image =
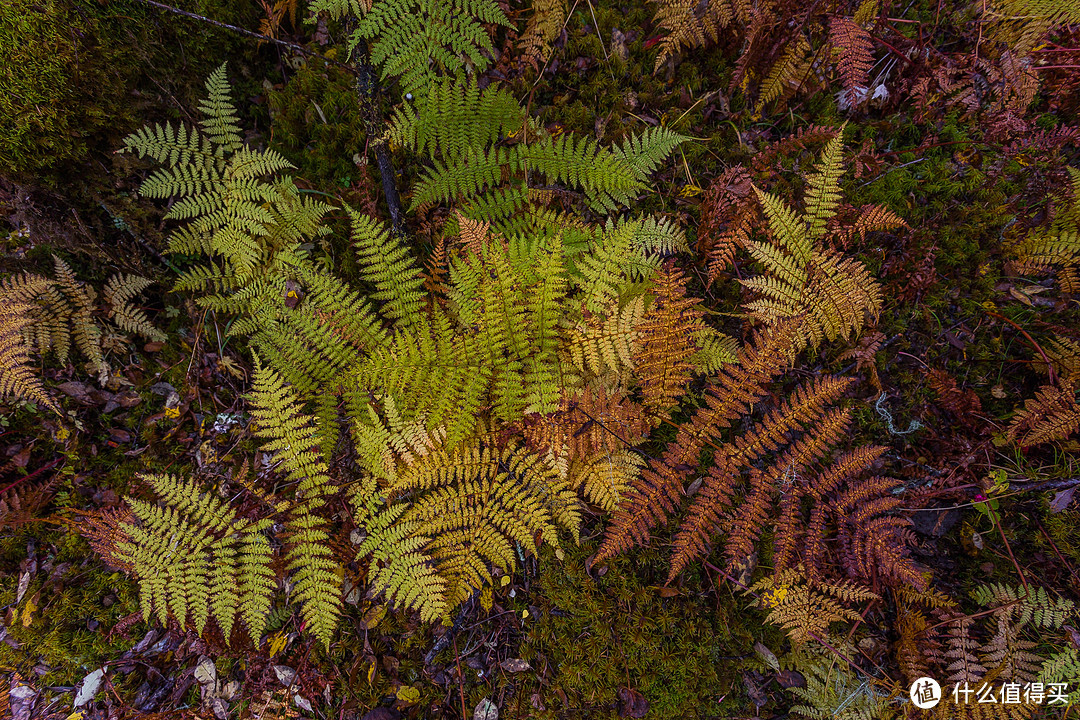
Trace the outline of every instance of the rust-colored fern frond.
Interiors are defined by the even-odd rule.
[[[855,107],[868,96],[869,73],[873,65],[872,42],[869,32],[853,19],[844,17],[833,17],[830,26],[830,41],[839,56],[837,68],[842,78],[842,85],[850,106]]]
[[[1077,402],[1075,389],[1071,386],[1064,384],[1059,386],[1045,385],[1038,390],[1035,397],[1026,401],[1024,408],[1015,417],[1008,428],[1007,435],[1010,440],[1022,447],[1031,446],[1065,439],[1080,429],[1080,406]]]
[[[563,400],[559,411],[548,415],[530,414],[519,424],[528,447],[542,454],[571,463],[587,461],[635,446],[646,438],[651,426],[640,404],[600,388],[586,386],[581,392]]]
[[[759,219],[760,211],[752,191],[753,187],[750,175],[743,167],[737,166],[726,170],[712,182],[702,198],[701,211],[701,222],[698,233],[698,251],[707,262],[709,283],[715,282],[720,273],[730,265],[739,247],[745,247],[753,227]]]
[[[7,531],[36,520],[38,511],[46,505],[52,497],[53,481],[45,481],[11,488],[0,494],[0,531]]]
[[[117,546],[130,542],[132,537],[123,529],[132,523],[134,516],[129,507],[121,506],[92,511],[74,510],[75,520],[72,524],[72,528],[87,540],[96,554],[112,567],[128,574],[134,573],[134,565],[124,557]]]
[[[695,413],[692,419],[681,426],[678,434],[659,460],[651,460],[614,515],[595,558],[599,561],[647,541],[651,529],[666,522],[674,510],[681,504],[684,477],[695,469],[702,450],[707,445],[713,445],[718,433],[747,412],[765,393],[765,385],[782,372],[794,361],[793,340],[796,330],[794,323],[788,322],[766,328],[740,352],[738,364],[723,366],[715,383],[706,390],[706,405]]]
[[[837,518],[840,553],[843,566],[851,576],[863,578],[876,587],[883,577],[893,584],[905,584],[925,590],[926,580],[907,556],[907,549],[914,539],[909,520],[893,513],[904,504],[893,492],[898,482],[891,478],[875,476],[849,485],[838,497],[833,507]]]
[[[972,416],[982,412],[981,401],[972,389],[961,390],[956,380],[944,370],[938,369],[929,369],[925,374],[929,385],[937,395],[939,404],[945,409],[954,415],[957,420],[969,427],[973,427]]]
[[[647,412],[659,420],[665,418],[684,392],[694,370],[691,359],[699,349],[694,339],[704,330],[699,300],[686,297],[686,277],[669,261],[656,275],[655,284],[651,292],[652,301],[637,328],[638,340],[632,359],[635,375],[640,384],[643,404]]]
[[[737,436],[734,442],[727,446],[705,478],[701,488],[694,497],[686,517],[674,539],[674,550],[668,581],[674,578],[693,560],[707,552],[710,540],[721,528],[723,515],[733,496],[734,485],[743,468],[764,456],[768,452],[775,452],[785,445],[790,432],[805,430],[808,423],[820,421],[825,414],[825,408],[837,400],[853,381],[848,379],[822,377],[806,386],[799,387],[785,402],[771,412],[749,433]],[[778,477],[810,461],[825,450],[825,445],[812,437],[810,442],[797,446],[791,456],[784,457],[787,467],[777,467]],[[847,425],[847,414],[840,413],[822,423],[830,428],[829,436],[838,437],[840,433],[831,431]],[[747,537],[735,537],[737,549],[732,551],[732,557],[746,556],[742,550],[747,543]],[[750,530],[760,530],[760,525],[740,523],[740,531],[748,535]]]

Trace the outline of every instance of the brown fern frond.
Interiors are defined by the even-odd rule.
[[[129,300],[152,284],[150,280],[139,276],[117,273],[110,278],[103,291],[103,297],[109,308],[109,316],[120,329],[140,336],[149,341],[163,342],[167,339],[166,335],[153,326],[142,309],[130,304]]]
[[[982,412],[981,402],[972,389],[961,390],[956,380],[945,371],[938,369],[930,369],[925,372],[928,383],[937,395],[939,404],[957,418],[961,423],[970,428],[974,426],[971,416]]]
[[[857,215],[854,222],[829,222],[828,237],[841,245],[849,243],[856,235],[865,244],[867,234],[876,231],[888,231],[909,227],[906,222],[892,211],[880,205],[863,205],[855,211]]]
[[[671,260],[656,275],[651,293],[652,301],[637,327],[638,339],[632,358],[634,373],[640,384],[643,407],[659,421],[665,418],[684,392],[694,370],[691,359],[699,349],[694,339],[704,328],[699,300],[686,297],[686,278]]]
[[[454,210],[458,222],[459,234],[457,243],[459,251],[469,254],[480,256],[484,247],[490,240],[489,234],[490,228],[490,223],[471,219],[465,216],[460,211]]]
[[[640,405],[620,395],[589,385],[577,394],[563,400],[560,410],[548,415],[530,414],[519,424],[528,447],[540,453],[547,453],[556,458],[563,458],[570,463],[604,456],[637,445],[647,436],[651,426]]]
[[[113,507],[92,511],[74,510],[75,520],[70,527],[88,541],[95,553],[109,565],[129,574],[134,573],[134,565],[123,558],[117,546],[132,540],[123,527],[132,525],[134,517],[130,507],[125,506]]]
[[[839,57],[837,68],[842,78],[842,85],[850,104],[853,108],[868,96],[869,74],[873,64],[872,41],[869,33],[853,19],[844,17],[834,17],[831,22],[829,40]]]
[[[1024,409],[1017,413],[1007,431],[1008,439],[1022,447],[1026,447],[1065,439],[1080,428],[1080,406],[1077,402],[1075,389],[1068,385],[1059,386],[1045,385],[1036,392],[1036,396],[1026,401]]]
[[[876,355],[885,339],[885,334],[877,330],[860,339],[856,347],[848,349],[840,355],[839,360],[855,360],[855,371],[868,370],[870,377],[870,381],[875,389],[881,392],[882,388],[876,367]]]
[[[49,503],[52,497],[53,481],[50,480],[11,488],[0,494],[0,531],[6,531],[34,521],[39,510]]]
[[[770,144],[755,155],[751,162],[751,171],[755,174],[759,174],[771,169],[778,160],[808,149],[812,146],[826,143],[836,137],[841,130],[837,127],[812,125],[804,128],[800,128],[793,134],[783,139]]]
[[[756,203],[750,176],[744,168],[737,166],[726,170],[710,184],[703,196],[701,207],[701,222],[698,232],[698,252],[707,261],[710,284],[732,262],[739,247],[744,247],[752,228],[759,218],[760,212]]]
[[[89,361],[91,369],[103,380],[108,372],[103,356],[101,344],[101,331],[93,318],[93,306],[94,298],[93,291],[77,281],[71,269],[62,259],[53,255],[54,263],[58,284],[71,308],[72,334],[79,349]]]

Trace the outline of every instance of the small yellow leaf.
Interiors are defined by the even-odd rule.
[[[480,603],[485,612],[490,612],[493,606],[493,593],[491,585],[485,585],[480,594]]]
[[[269,652],[272,657],[280,653],[288,644],[288,636],[284,631],[279,630],[268,638]]]
[[[373,606],[367,610],[361,622],[362,628],[368,630],[374,629],[386,614],[386,606],[381,604]]]
[[[76,710],[64,719],[67,720],[83,720],[84,716],[84,712],[81,710]]]
[[[177,419],[180,415],[180,407],[167,407],[164,411],[164,417],[167,419]]]
[[[398,688],[396,695],[397,699],[404,703],[413,704],[419,702],[421,693],[417,688],[407,685],[403,685]]]
[[[368,669],[367,678],[369,685],[373,683],[376,671],[376,661],[372,660]]]
[[[500,580],[500,587],[504,587],[509,584],[511,580],[509,575],[503,575]]]
[[[21,619],[23,627],[28,627],[32,624],[34,611],[37,609],[37,605],[35,601],[36,596],[28,599],[22,613]]]
[[[527,619],[529,616],[529,612],[527,609],[522,611],[522,619]]]

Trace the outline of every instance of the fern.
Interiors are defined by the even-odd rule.
[[[744,592],[760,595],[760,602],[768,611],[767,621],[785,629],[794,643],[802,644],[811,639],[823,640],[830,637],[829,629],[832,623],[857,620],[860,614],[844,606],[848,603],[873,601],[879,597],[873,593],[848,582],[825,582],[812,587],[805,581],[804,570],[800,567],[786,570],[762,579]]]
[[[363,42],[367,43],[371,62],[380,67],[383,79],[397,78],[404,95],[422,96],[444,76],[459,78],[470,72],[481,73],[490,66],[491,40],[484,25],[510,25],[500,6],[492,0],[375,0],[366,6],[355,2],[334,2],[315,4],[311,9],[313,13],[325,8],[339,16],[350,14],[360,19],[349,41],[351,51]]]
[[[859,332],[868,317],[876,318],[881,308],[881,292],[862,264],[820,246],[840,201],[839,180],[842,173],[842,138],[838,133],[827,145],[817,172],[810,176],[805,200],[806,212],[801,217],[780,198],[761,191],[757,193],[770,227],[770,241],[749,240],[750,255],[764,266],[766,275],[740,282],[759,297],[745,305],[751,317],[768,323],[783,318],[797,318],[801,320],[800,340],[815,347],[826,339],[849,338]],[[864,216],[876,210],[864,209]]]
[[[136,522],[120,524],[119,528],[126,539],[115,543],[114,558],[129,565],[140,580],[140,601],[144,620],[155,614],[163,625],[170,615],[183,625],[189,624],[201,634],[209,617],[213,617],[228,640],[237,615],[241,617],[256,645],[262,631],[275,583],[270,564],[271,548],[263,533],[270,525],[270,520],[250,521],[240,517],[219,499],[203,491],[195,482],[170,475],[145,475],[141,478],[161,497],[164,508],[133,498],[127,500]]]
[[[46,279],[33,276],[9,277],[0,282],[0,395],[26,399],[39,403],[57,413],[61,412],[30,367],[30,347],[25,338],[34,323],[31,311],[34,307],[21,298],[31,298],[45,291],[49,284]]]
[[[295,590],[306,622],[318,639],[328,646],[342,607],[341,580],[328,545],[329,536],[325,527],[326,523],[316,512],[323,504],[329,488],[328,468],[320,450],[314,418],[302,413],[297,398],[284,384],[279,375],[257,362],[254,377],[252,414],[264,439],[263,450],[275,453],[285,474],[285,482],[296,485],[296,500],[286,525],[289,536],[285,557],[289,570],[294,572]]]

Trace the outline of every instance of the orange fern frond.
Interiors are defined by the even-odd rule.
[[[1064,439],[1080,429],[1080,410],[1074,389],[1067,385],[1063,386],[1045,385],[1036,392],[1036,397],[1026,401],[1024,407],[1013,420],[1008,429],[1007,436],[1011,441],[1023,447],[1031,446]]]
[[[746,345],[739,355],[739,363],[724,366],[714,384],[706,392],[706,405],[695,413],[692,419],[682,425],[678,434],[659,460],[651,460],[614,515],[596,556],[597,561],[607,558],[648,540],[650,529],[665,522],[681,501],[684,477],[695,468],[703,448],[710,444],[718,432],[749,411],[750,406],[765,394],[765,385],[794,362],[793,345],[796,329],[794,323],[787,322],[775,325],[763,330],[753,343]]]
[[[801,386],[777,408],[770,412],[753,431],[736,437],[717,465],[719,472],[710,472],[705,478],[701,488],[692,501],[687,517],[673,540],[675,548],[668,578],[669,581],[681,572],[689,562],[707,551],[709,539],[718,531],[723,505],[730,503],[732,478],[740,467],[744,467],[769,452],[775,452],[784,444],[789,433],[804,429],[804,424],[820,420],[825,413],[826,406],[837,400],[854,380],[829,377],[821,377],[806,386]],[[794,460],[804,460],[803,455],[814,455],[824,448],[813,442],[799,448]],[[848,418],[842,415],[829,423],[846,424]]]
[[[638,339],[633,356],[634,373],[639,381],[642,395],[642,403],[647,411],[658,419],[665,417],[684,392],[694,367],[690,359],[698,350],[695,338],[704,328],[699,299],[686,298],[686,277],[670,261],[657,273],[652,291],[652,302],[637,327]]]

